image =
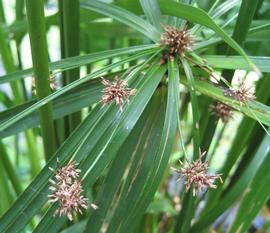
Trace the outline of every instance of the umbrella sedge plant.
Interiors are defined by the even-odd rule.
[[[266,89],[269,82],[269,54],[260,55],[250,44],[249,40],[258,42],[258,50],[265,39],[251,37],[254,31],[264,33],[268,24],[263,24],[265,5],[257,1],[212,1],[207,4],[203,1],[143,0],[123,0],[106,3],[102,1],[71,1],[61,0],[55,7],[57,14],[49,16],[44,15],[46,3],[42,0],[26,0],[25,5],[16,0],[17,19],[10,25],[6,23],[3,0],[0,4],[1,8],[0,51],[6,74],[0,78],[0,84],[9,83],[14,97],[8,97],[5,91],[1,92],[4,109],[0,114],[1,162],[0,182],[7,182],[0,197],[8,203],[0,205],[0,232],[89,232],[93,233],[150,232],[179,232],[183,233],[202,232],[247,232],[262,208],[268,208],[270,190],[267,185],[270,175],[265,164],[269,159],[269,143],[270,109],[267,105],[270,95]],[[54,62],[48,61],[49,49],[56,41],[46,39],[50,34],[46,27],[56,25],[59,31],[61,60]],[[17,51],[18,61],[23,61],[24,45],[20,39],[29,33],[33,68],[25,69],[12,58]],[[18,143],[20,132],[24,132],[27,143],[26,161],[22,164],[14,161],[15,156],[18,161],[25,147]],[[28,181],[18,175],[26,162],[35,173]],[[225,142],[226,150],[221,150],[221,145],[233,127],[234,134]],[[7,146],[15,142],[17,155]],[[247,73],[236,78],[240,69]],[[260,81],[254,82],[249,81],[251,76]],[[17,47],[11,46],[13,40],[17,42]],[[228,220],[234,211],[233,220]],[[104,50],[109,43],[111,49]]]

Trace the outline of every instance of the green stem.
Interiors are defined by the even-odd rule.
[[[177,217],[177,219],[176,224],[174,229],[174,233],[188,233],[190,228],[191,222],[194,215],[195,209],[195,199],[192,194],[192,190],[190,190],[187,194],[186,192],[183,201],[183,205],[181,210]]]
[[[259,0],[244,0],[246,1],[242,1],[239,13],[239,15],[237,19],[236,25],[235,25],[232,37],[240,46],[243,46],[243,42],[244,43],[249,29],[255,13],[256,11]],[[228,50],[232,51],[231,49]]]
[[[62,144],[69,134],[68,117],[64,117],[55,121],[55,125],[57,141],[57,147],[58,147]],[[63,13],[62,15],[63,9],[63,2],[64,1],[60,0],[58,2],[59,13],[60,11],[59,16],[58,21],[59,19],[60,37],[60,41],[61,55],[61,59],[65,58],[65,54],[64,37],[64,33],[63,26],[64,28],[63,21]],[[61,75],[61,85],[66,85],[66,81],[65,72],[62,72]]]
[[[28,20],[30,41],[34,74],[35,76],[36,86],[38,98],[41,99],[51,94],[50,88],[48,58],[48,51],[46,37],[46,33],[43,4],[44,5],[43,0],[26,0],[26,7]],[[56,144],[52,113],[52,104],[48,103],[41,108],[40,111],[41,127],[43,139],[43,143],[45,152],[45,156],[47,160],[53,155],[56,150]]]
[[[4,166],[1,161],[0,164],[0,184],[1,188],[0,197],[0,216],[8,209],[13,201],[12,193],[11,192],[10,188],[8,184],[8,182],[6,182],[6,175],[5,171]]]
[[[13,61],[11,50],[10,46],[6,38],[6,35],[3,29],[3,24],[0,22],[1,23],[0,28],[0,50],[2,58],[3,63],[7,73],[15,71],[15,67]],[[11,87],[14,97],[15,104],[17,105],[21,103],[22,103],[21,97],[21,95],[22,97],[20,88],[19,83],[18,81],[14,81],[10,82]]]
[[[7,40],[7,36],[3,30],[2,23],[0,26],[0,51],[2,59],[6,72],[9,73],[13,72],[17,69],[16,68],[14,64],[11,49],[9,43]],[[17,105],[21,104],[25,101],[24,100],[22,92],[20,88],[20,84],[18,81],[14,81],[10,83],[10,84],[14,98],[14,103]],[[37,150],[35,147],[34,135],[32,131],[27,132],[29,133],[25,133],[25,136],[30,156],[36,155],[37,154]],[[40,170],[40,166],[39,161],[37,158],[32,157],[33,160],[35,160],[35,161],[31,161],[31,163],[39,164],[37,166],[36,164],[36,169]],[[4,12],[0,12],[0,18],[1,19],[5,19],[4,15],[1,15]],[[35,168],[32,167],[34,170],[35,172]],[[0,6],[1,4],[3,2],[0,2]]]
[[[259,0],[244,0],[246,1],[242,1],[239,13],[236,24],[234,28],[233,34],[232,37],[240,46],[243,46],[252,21],[256,11]],[[229,81],[231,82],[233,75],[234,71],[227,71],[225,70],[222,75],[224,77]],[[236,54],[236,52],[228,46],[226,55],[232,55]]]
[[[16,43],[17,56],[18,60],[18,68],[21,69],[22,69],[22,64],[20,48],[21,42],[24,35],[24,33],[20,32],[15,32],[14,37],[14,39]],[[24,19],[24,0],[16,0],[16,21],[20,21]],[[24,80],[20,80],[20,83],[21,85],[24,98],[25,99],[27,99],[27,91],[26,89]]]
[[[6,18],[5,17],[3,5],[2,0],[0,0],[0,20],[2,23],[6,23]]]
[[[0,159],[0,163],[2,163],[5,170],[17,195],[18,195],[23,192],[21,191],[23,190],[20,182],[17,178],[17,176],[13,166],[10,160],[6,151],[5,147],[1,141],[0,143],[0,155],[1,153]]]
[[[29,155],[31,166],[32,170],[31,168],[32,177],[34,177],[38,174],[41,169],[41,166],[39,160],[40,160],[37,151],[38,151],[36,146],[35,137],[32,130],[26,130],[25,133],[26,138],[27,138],[26,142],[28,147]]]
[[[85,50],[86,54],[90,54],[91,50],[91,39],[89,34],[91,33],[84,33],[86,34],[85,37],[86,44],[85,45]],[[88,64],[87,66],[86,64],[87,74],[91,73],[92,68],[92,64]]]
[[[64,57],[70,57],[79,55],[80,53],[79,39],[80,35],[79,25],[80,21],[79,16],[79,11],[80,7],[79,4],[79,0],[62,0],[62,21],[63,25],[61,29],[63,30],[62,34],[64,37]],[[76,68],[65,72],[66,84],[68,84],[80,78],[80,68]],[[69,127],[71,133],[81,121],[81,112],[73,113],[69,118]]]
[[[24,4],[24,0],[16,0],[16,20],[18,21],[24,18],[24,12],[23,14]]]

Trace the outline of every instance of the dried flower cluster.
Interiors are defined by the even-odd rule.
[[[238,88],[234,88],[227,90],[224,91],[224,94],[231,97],[236,100],[242,103],[245,103],[251,100],[257,99],[256,98],[254,94],[251,90],[251,87],[247,87],[246,83],[243,81],[241,81],[239,86]]]
[[[53,191],[54,194],[48,195],[50,204],[51,203],[59,202],[59,208],[55,211],[55,215],[60,215],[58,216],[66,215],[71,222],[73,219],[73,214],[77,212],[82,213],[81,208],[87,208],[87,201],[89,200],[82,195],[83,190],[82,185],[82,180],[78,180],[79,175],[81,171],[75,167],[79,165],[73,161],[69,161],[67,165],[63,167],[56,170],[50,167],[50,170],[55,172],[55,180],[51,180],[49,181],[51,185],[49,189]],[[95,209],[98,207],[91,203],[91,207]]]
[[[169,26],[165,26],[164,28],[164,32],[161,36],[160,44],[169,46],[169,54],[174,55],[179,54],[177,55],[183,56],[185,52],[186,51],[191,49],[190,46],[191,46],[193,42],[191,37],[188,33],[189,31],[185,28],[181,29],[177,29]]]
[[[181,170],[173,169],[180,174],[180,180],[183,176],[186,180],[185,183],[186,187],[186,191],[188,191],[192,186],[193,190],[193,196],[195,196],[200,191],[204,189],[211,188],[215,189],[217,187],[214,183],[216,179],[220,179],[221,183],[223,181],[222,180],[219,174],[215,175],[208,175],[207,173],[208,165],[208,161],[202,163],[202,159],[206,152],[203,152],[198,159],[190,164],[191,163],[188,163],[188,167],[185,168],[182,162],[180,160],[180,163],[182,166]]]
[[[229,121],[232,117],[232,108],[229,106],[223,103],[220,103],[220,102],[215,105],[210,105],[210,109],[211,113],[215,114],[218,118],[219,118],[225,123]]]
[[[117,105],[118,105],[121,112],[123,111],[123,107],[124,101],[130,102],[129,101],[129,97],[136,94],[136,89],[134,89],[128,88],[128,83],[124,80],[120,79],[117,75],[115,78],[115,82],[112,82],[108,80],[102,78],[102,84],[106,86],[105,87],[103,91],[103,95],[101,101],[101,102],[103,105],[103,106],[115,101]]]

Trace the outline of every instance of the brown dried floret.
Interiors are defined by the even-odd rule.
[[[216,115],[219,118],[225,123],[229,121],[232,117],[233,114],[232,109],[231,107],[223,103],[219,102],[215,105],[210,105],[210,108],[209,108],[212,114]]]
[[[188,163],[188,167],[184,167],[184,164],[180,161],[181,166],[183,167],[179,170],[173,168],[178,174],[179,172],[180,178],[178,179],[185,178],[186,191],[188,191],[192,186],[193,192],[193,196],[194,196],[204,189],[211,188],[215,189],[217,187],[214,183],[216,179],[220,179],[220,180],[222,184],[222,180],[220,174],[214,175],[209,175],[208,176],[207,171],[209,167],[208,161],[202,163],[202,159],[206,152],[203,153],[199,155],[201,156],[195,161],[191,163]]]
[[[63,167],[56,170],[50,168],[50,170],[55,172],[54,180],[49,180],[50,184],[49,189],[54,193],[48,195],[49,203],[53,203],[58,202],[60,207],[55,211],[54,215],[60,215],[58,216],[66,215],[71,222],[73,219],[73,215],[78,212],[82,214],[82,208],[86,209],[87,205],[88,199],[83,196],[82,180],[78,180],[79,175],[81,171],[75,167],[79,165],[73,161],[69,161],[67,165]],[[91,207],[95,209],[98,207],[91,203]]]
[[[238,101],[242,103],[247,103],[248,101],[256,99],[256,97],[252,91],[251,90],[252,87],[247,87],[246,83],[244,81],[240,82],[240,83],[238,88],[225,89],[224,91],[224,95],[229,96]]]
[[[123,107],[124,101],[129,102],[129,97],[136,94],[136,89],[134,89],[128,88],[128,83],[124,80],[120,79],[117,75],[114,82],[112,82],[103,78],[102,79],[102,84],[106,86],[105,87],[103,90],[103,95],[101,101],[101,102],[103,106],[115,101],[117,105],[118,105],[121,112],[123,111]]]
[[[161,36],[160,43],[161,45],[165,45],[169,46],[169,54],[174,55],[179,54],[177,55],[183,56],[184,54],[187,50],[191,50],[191,48],[190,48],[193,42],[193,41],[190,35],[189,36],[189,32],[186,28],[180,29],[174,28],[169,26],[165,26],[164,29],[164,31]]]
[[[56,188],[55,189],[53,194],[49,196],[49,201],[50,203],[59,202],[59,208],[55,211],[55,215],[60,215],[58,216],[67,215],[68,218],[71,222],[73,219],[73,213],[74,213],[78,212],[82,214],[81,208],[83,208],[87,209],[87,201],[89,200],[82,195],[81,194],[83,191],[81,183],[81,181],[75,181],[70,185],[61,185]]]

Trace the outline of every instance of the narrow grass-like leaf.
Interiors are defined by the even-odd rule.
[[[140,0],[141,5],[146,16],[149,22],[153,25],[158,29],[161,30],[161,25],[162,27],[161,20],[162,18],[160,10],[156,0]]]
[[[123,224],[124,220],[124,215],[126,219],[126,217],[130,216],[132,207],[134,209],[134,202],[138,197],[140,195],[145,184],[144,178],[146,177],[149,172],[150,167],[149,166],[153,160],[153,154],[160,138],[161,128],[161,124],[162,126],[163,118],[156,114],[151,116],[145,119],[146,128],[140,132],[140,136],[137,141],[137,146],[133,152],[132,159],[129,167],[127,171],[127,178],[126,178],[120,193],[118,197],[114,200],[117,201],[114,207],[114,213],[109,223],[108,232],[115,232],[117,228]],[[164,112],[164,101],[162,105],[161,98],[161,94],[160,89],[154,98],[153,103],[150,110],[152,115],[155,111],[155,113],[160,112]],[[129,229],[134,228],[135,224],[136,225],[133,221]],[[148,121],[152,118],[152,122]],[[145,130],[148,129],[148,132]]]
[[[184,68],[188,83],[189,90],[191,98],[192,111],[193,121],[193,149],[194,147],[193,154],[193,159],[195,159],[195,160],[199,157],[200,149],[200,143],[199,124],[199,110],[197,97],[196,92],[196,87],[193,75],[190,67],[187,61],[183,59],[182,62]]]
[[[111,50],[100,52],[79,56],[63,59],[59,61],[49,63],[49,70],[54,73],[58,73],[67,70],[75,68],[89,64],[95,62],[102,60],[125,55],[133,55],[139,52],[158,49],[158,46],[153,44],[154,45],[143,45],[126,48],[123,48]],[[1,84],[12,81],[22,79],[29,76],[33,75],[33,70],[31,69],[32,68],[21,71],[13,72],[6,75],[0,77],[0,84]]]
[[[269,163],[270,165],[270,152],[258,170],[252,182],[248,188],[248,190],[239,208],[235,219],[230,229],[230,232],[244,233],[247,232],[254,218],[255,218],[259,211],[269,198],[270,194],[270,186],[268,185],[270,182]]]
[[[53,105],[53,119],[58,119],[72,113],[82,109],[82,108],[91,106],[92,104],[96,103],[100,100],[102,93],[103,86],[100,82],[100,79],[95,79],[80,86],[52,101]],[[0,132],[0,139],[23,131],[27,129],[35,127],[39,125],[39,116],[38,112],[35,112],[25,117],[21,120],[14,124],[14,126]],[[9,109],[0,113],[0,124],[6,121],[15,115],[28,108],[37,101],[31,101],[21,105]],[[70,106],[67,109],[66,106]]]
[[[87,221],[88,220],[83,220],[79,222],[61,231],[60,233],[82,233],[86,225]]]
[[[134,129],[129,136],[119,151],[117,156],[114,161],[107,175],[102,192],[97,203],[99,209],[91,214],[84,232],[99,233],[102,227],[108,221],[108,218],[106,222],[106,216],[111,205],[113,209],[114,204],[117,203],[117,194],[121,184],[125,173],[129,168],[129,163],[132,163],[137,160],[139,161],[142,156],[141,153],[146,146],[149,142],[149,138],[154,137],[152,130],[154,125],[158,110],[160,109],[159,104],[159,98],[153,97],[151,101],[136,125]],[[157,103],[153,104],[154,100]]]
[[[208,14],[212,19],[216,19],[222,16],[227,13],[234,7],[238,4],[239,1],[237,0],[232,0],[230,1],[226,1],[218,5],[218,1],[214,4],[208,12]],[[190,30],[193,32],[194,32],[198,33],[203,27],[202,25],[196,25]]]
[[[249,101],[248,103],[244,104],[241,103],[235,100],[224,95],[224,91],[222,88],[218,87],[217,86],[206,81],[196,80],[195,83],[196,90],[201,93],[219,101],[229,105],[235,109],[242,112],[243,113],[256,121],[259,120],[264,124],[270,126],[270,107],[267,106],[259,102],[255,101]],[[181,81],[183,84],[188,85],[188,83],[186,79],[182,78]]]
[[[174,231],[174,233],[179,233],[177,232],[185,233],[189,232],[190,227],[192,219],[194,215],[195,207],[195,198],[193,195],[191,189],[189,192],[185,193],[185,194],[182,201],[183,203],[183,209],[179,212],[176,223]]]
[[[49,169],[49,167],[56,167],[57,163],[57,158],[59,158],[60,162],[59,166],[63,166],[72,156],[74,152],[83,140],[83,139],[88,132],[96,121],[100,118],[102,112],[93,111],[65,142],[56,153],[54,157],[47,164],[35,179],[27,188],[0,220],[0,232],[19,232],[29,222],[32,217],[43,205],[47,200],[47,194],[48,184],[48,180],[52,177],[53,173]]]
[[[235,70],[238,69],[244,69],[242,70],[252,71],[252,69],[248,66],[243,58],[239,56],[233,56],[213,55],[207,55],[202,57],[207,61],[207,65],[208,64],[214,68],[227,69]],[[260,70],[261,72],[270,73],[270,57],[257,57],[251,56],[250,58],[254,63]]]
[[[226,1],[217,6],[210,14],[212,18],[217,18],[228,12],[229,10],[236,6],[239,2],[238,0],[232,0],[230,1]]]
[[[0,143],[0,153],[1,151],[0,161],[1,163],[4,167],[3,171],[5,170],[9,178],[13,188],[17,196],[21,193],[23,189],[21,184],[18,178],[13,165],[11,162],[6,150],[5,146],[1,141]]]
[[[137,58],[151,54],[154,51],[148,52],[143,52],[138,54],[114,63],[94,72],[94,73],[91,74],[81,79],[75,81],[60,89],[48,96],[39,101],[17,115],[5,122],[1,124],[0,125],[0,130],[3,130],[9,127],[13,124],[17,122],[33,112],[38,109],[45,104],[51,101],[57,97],[60,96],[65,93],[82,84],[94,78],[99,76],[112,69],[133,60],[136,60]]]
[[[232,37],[238,43],[242,46],[245,40],[252,21],[254,15],[257,8],[257,3],[258,5],[259,0],[244,0],[246,1],[242,1],[238,16],[234,29]]]
[[[127,206],[122,206],[122,211],[124,211],[121,216],[125,216],[125,218],[118,218],[118,221],[116,222],[112,219],[108,232],[115,232],[116,228],[120,232],[130,232],[138,223],[144,212],[149,204],[153,198],[156,191],[160,183],[168,163],[170,153],[174,139],[175,134],[177,125],[177,121],[175,109],[175,103],[177,97],[173,96],[175,95],[174,90],[177,77],[172,72],[169,84],[169,89],[167,98],[166,111],[165,118],[163,126],[159,145],[156,150],[151,160],[150,165],[147,166],[146,162],[136,168],[135,172],[137,175],[131,179],[131,182],[127,186],[127,192],[123,191],[123,193],[127,193],[126,203],[133,203],[128,209]],[[119,217],[118,212],[114,215]],[[134,176],[132,171],[131,173],[133,177]],[[179,92],[178,91],[177,96],[178,96]]]
[[[111,4],[107,4],[100,1],[89,1],[81,4],[81,7],[106,15],[127,25],[140,32],[150,39],[155,42],[158,42],[160,39],[160,32],[153,26],[148,22],[144,20],[136,15],[124,9]]]
[[[8,180],[5,171],[4,164],[0,163],[0,181],[2,185],[2,189],[3,189],[1,193],[0,192],[1,203],[0,207],[0,211],[1,217],[9,207],[12,203],[14,198],[11,191],[10,187],[6,181]]]

